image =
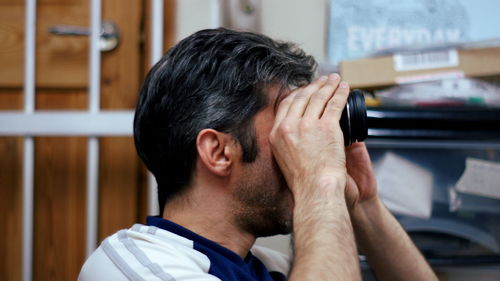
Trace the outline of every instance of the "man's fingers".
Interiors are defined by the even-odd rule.
[[[347,82],[342,81],[339,85],[334,94],[332,98],[331,98],[326,106],[323,116],[325,118],[335,118],[336,120],[340,120],[343,110],[347,102],[347,99],[349,95],[350,88]]]
[[[286,116],[292,103],[295,98],[296,93],[302,88],[298,88],[293,91],[285,98],[279,103],[275,119],[275,124],[280,124],[281,122]]]
[[[345,82],[341,82],[341,77],[337,74],[330,74],[332,75],[322,77],[309,85],[296,89],[287,97],[280,102],[276,113],[275,126],[279,124],[286,118],[292,118],[297,119],[303,117],[308,117],[316,119],[323,117],[326,118],[331,118],[339,120],[346,103],[349,92],[349,85]]]
[[[298,91],[297,92],[291,104],[287,113],[287,117],[294,118],[299,118],[303,116],[305,110],[309,103],[311,96],[317,92],[327,81],[329,77],[323,76],[319,78],[319,79],[303,88]]]
[[[332,97],[335,90],[338,86],[340,82],[340,76],[337,74],[330,74],[327,81],[317,92],[318,93],[313,94],[311,98],[304,114],[304,117],[308,117],[316,119],[320,118],[328,102]]]

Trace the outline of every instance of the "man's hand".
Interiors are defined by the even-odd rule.
[[[355,143],[346,148],[346,154],[347,170],[348,176],[347,181],[346,192],[345,190],[347,204],[351,210],[358,204],[377,197],[377,186],[375,174],[371,164],[370,157],[364,143],[360,142],[361,143]]]
[[[345,190],[347,179],[346,158],[343,135],[339,123],[349,92],[349,86],[333,73],[328,78],[324,77],[306,86],[296,89],[280,103],[273,128],[269,137],[273,154],[286,180],[294,198],[293,221],[294,249],[294,263],[288,280],[361,280],[360,270],[355,241],[345,196]]]
[[[280,104],[276,114],[275,123],[270,136],[273,154],[285,177],[294,195],[314,192],[311,180],[318,181],[328,185],[333,181],[343,189],[346,182],[346,174],[345,155],[343,141],[343,136],[339,123],[342,111],[345,106],[349,92],[349,86],[344,82],[340,83],[340,78],[336,73],[327,77],[323,77],[308,85],[295,90],[286,98]]]

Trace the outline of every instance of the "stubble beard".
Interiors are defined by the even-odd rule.
[[[249,164],[247,176],[240,181],[233,194],[235,199],[234,216],[235,223],[244,231],[250,233],[256,237],[264,237],[279,234],[289,234],[292,230],[292,224],[293,202],[292,195],[286,184],[286,182],[275,162],[274,161],[271,169],[257,163]]]

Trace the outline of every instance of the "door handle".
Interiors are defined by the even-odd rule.
[[[109,21],[103,21],[101,25],[100,38],[99,44],[101,52],[106,52],[114,50],[118,46],[119,40],[119,32],[117,26],[113,22]],[[58,25],[49,27],[48,32],[55,35],[70,36],[89,36],[90,32],[89,28],[85,27],[78,26],[62,25]]]

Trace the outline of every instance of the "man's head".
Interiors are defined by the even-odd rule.
[[[141,89],[134,122],[134,138],[139,155],[156,178],[158,185],[159,206],[162,212],[166,202],[181,194],[193,179],[198,155],[196,143],[199,132],[207,128],[229,134],[240,146],[242,151],[241,162],[250,163],[255,161],[259,153],[259,148],[256,140],[254,118],[257,113],[274,102],[268,95],[269,89],[277,87],[285,91],[290,86],[297,86],[310,82],[316,66],[314,59],[292,44],[274,41],[262,35],[239,32],[221,29],[199,31],[183,40],[170,50],[153,68],[148,75]],[[247,185],[248,191],[253,188]]]

